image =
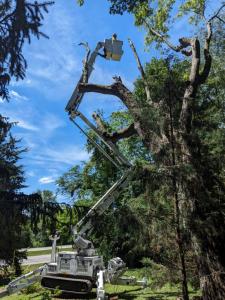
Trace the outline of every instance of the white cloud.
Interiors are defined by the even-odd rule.
[[[39,159],[43,158],[43,161],[48,160],[69,165],[71,165],[71,166],[75,163],[80,161],[84,161],[88,159],[89,158],[89,154],[84,150],[76,146],[67,146],[69,147],[59,148],[57,150],[50,148],[48,148],[44,149],[44,151],[43,156],[39,156]]]
[[[64,122],[59,118],[56,115],[48,113],[48,114],[45,115],[41,123],[41,127],[43,127],[44,132],[50,133],[56,129],[63,126],[64,124]]]
[[[43,30],[51,38],[48,40],[43,38],[41,42],[36,40],[32,41],[32,44],[27,47],[27,54],[28,66],[27,75],[31,82],[36,82],[36,88],[42,87],[41,91],[45,96],[54,95],[53,100],[59,99],[60,96],[65,94],[65,89],[68,89],[68,86],[72,85],[74,81],[74,76],[77,77],[82,69],[82,59],[78,57],[77,52],[81,50],[75,46],[76,42],[79,38],[78,31],[73,29],[79,27],[83,17],[78,16],[74,16],[62,2],[58,1],[50,11],[48,15],[46,15]],[[55,92],[55,87],[57,84],[57,95]]]
[[[52,176],[48,176],[46,177],[42,177],[39,179],[39,183],[43,184],[47,184],[55,182],[55,180]]]
[[[10,90],[9,95],[11,96],[9,97],[13,99],[11,100],[27,100],[29,99],[25,96],[20,94],[16,91],[14,90]]]
[[[35,172],[33,171],[28,171],[27,174],[27,176],[32,177],[36,176],[35,175]]]
[[[14,87],[23,86],[28,86],[30,87],[34,85],[34,81],[30,80],[32,79],[26,78],[28,79],[19,80],[17,81],[13,79],[10,83],[10,86]]]
[[[18,118],[16,122],[18,122],[17,125],[19,127],[27,130],[34,131],[39,131],[39,128],[33,125],[27,121],[20,119],[18,121]]]

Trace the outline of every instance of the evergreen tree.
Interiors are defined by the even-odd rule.
[[[8,100],[9,96],[7,87],[12,77],[16,79],[24,79],[27,66],[26,60],[22,53],[24,45],[26,41],[30,43],[32,36],[39,38],[42,37],[47,37],[40,29],[44,17],[42,12],[48,12],[48,7],[54,3],[51,1],[46,1],[42,3],[26,1],[27,0],[2,0],[0,3],[0,71],[0,97]]]
[[[25,150],[20,148],[18,145],[19,141],[14,138],[11,134],[10,131],[13,125],[8,119],[0,115],[0,226],[1,230],[0,245],[0,260],[4,262],[2,266],[5,271],[8,266],[14,266],[16,275],[19,275],[21,271],[20,266],[21,259],[26,257],[26,253],[17,250],[27,246],[25,242],[29,242],[27,235],[23,233],[29,223],[32,231],[36,234],[38,229],[46,230],[46,226],[51,228],[52,232],[55,230],[57,221],[56,216],[61,210],[61,206],[54,201],[46,202],[38,193],[29,195],[20,192],[21,188],[23,188],[25,179],[22,167],[19,163],[20,156]],[[41,220],[42,228],[37,228]]]
[[[26,196],[22,194],[18,194],[19,190],[24,186],[24,177],[22,167],[18,163],[19,156],[24,150],[19,148],[17,145],[19,141],[11,136],[10,131],[13,124],[9,122],[7,118],[0,116],[0,193],[0,225],[1,229],[0,250],[0,256],[1,260],[5,261],[6,265],[15,265],[17,275],[20,272],[19,263],[20,258],[24,257],[24,253],[17,252],[18,249],[22,248],[23,242],[20,237],[22,225],[25,224],[26,217],[25,210],[23,213],[24,206],[22,204],[23,200],[26,200]]]

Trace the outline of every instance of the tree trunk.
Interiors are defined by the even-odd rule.
[[[201,144],[198,138],[190,135],[185,137],[183,147],[186,154],[186,161],[192,169],[190,175],[186,175],[182,181],[185,195],[189,205],[189,211],[187,219],[192,236],[193,247],[195,251],[198,265],[199,275],[202,292],[202,300],[225,300],[225,237],[224,233],[225,225],[225,220],[223,207],[225,191],[223,184],[219,180],[214,173],[215,171],[211,165],[209,157],[206,152],[205,158],[201,150]]]
[[[209,250],[219,241],[216,241],[212,238],[207,238],[207,241],[205,241],[204,250],[199,248],[203,241],[197,241],[196,237],[193,242],[194,246],[197,256],[200,282],[200,286],[202,291],[202,300],[225,300],[225,270],[224,266],[221,262],[221,259],[224,260],[224,253],[213,253]]]

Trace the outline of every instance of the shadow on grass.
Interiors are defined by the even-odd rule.
[[[74,294],[64,293],[58,296],[56,296],[52,295],[52,299],[58,300],[65,299],[77,300],[84,299],[88,300],[89,299],[96,299],[96,293],[92,292],[87,295],[78,295]],[[40,292],[39,294],[32,296],[29,297],[29,299],[34,299],[40,297]]]
[[[112,297],[117,295],[118,299],[125,300],[129,300],[134,299],[141,296],[143,299],[150,300],[157,300],[168,299],[168,297],[175,297],[179,294],[176,292],[156,292],[152,293],[148,292],[145,293],[143,289],[141,288],[137,288],[129,291],[125,291],[120,293],[114,293],[109,295],[109,300],[111,296]],[[143,291],[143,293],[137,293],[137,294],[134,292],[140,292],[138,291]]]
[[[139,297],[146,300],[168,300],[169,297],[173,297],[174,300],[178,295],[179,297],[179,292],[146,292],[141,288],[134,288],[134,289],[127,291],[120,292],[116,293],[112,293],[108,294],[109,298],[109,300],[115,298],[113,297],[118,297],[119,300],[133,300]],[[53,296],[52,300],[53,299],[59,300],[64,299],[79,300],[84,299],[88,300],[89,299],[96,299],[96,292],[92,292],[87,295],[78,295],[66,293],[64,293],[58,296]],[[30,299],[34,299],[40,296],[38,295],[34,295],[36,296],[31,296]],[[188,293],[190,294],[190,295],[195,293],[192,292]],[[139,293],[137,292],[142,292],[143,293]]]
[[[82,295],[66,293],[62,293],[61,295],[53,297],[53,299],[71,299],[75,300],[86,299],[96,299],[96,293],[92,292],[86,295]]]
[[[155,291],[151,293],[152,292],[146,292],[146,294],[142,288],[138,288],[129,291],[125,291],[120,293],[114,293],[109,295],[109,300],[110,298],[110,297],[117,296],[119,300],[132,300],[137,298],[140,297],[147,300],[166,300],[170,297],[174,297],[174,298],[180,295],[180,293],[178,292],[155,292]],[[143,291],[143,293],[135,293],[135,292]],[[195,293],[193,293],[193,292],[189,292],[190,295]]]
[[[0,287],[6,285],[10,282],[10,278],[6,277],[0,277]]]

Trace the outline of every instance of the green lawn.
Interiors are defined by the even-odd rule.
[[[178,287],[173,287],[168,284],[162,288],[157,290],[150,287],[143,289],[139,286],[118,286],[114,285],[106,284],[106,291],[109,296],[109,299],[115,296],[122,300],[133,300],[131,299],[138,300],[175,300],[180,295]],[[48,291],[41,288],[40,284],[36,284],[32,286],[17,294],[3,298],[6,300],[32,300],[30,299],[39,300],[46,300],[51,299],[50,294]],[[126,275],[130,276],[131,275],[135,276],[140,275],[140,271],[136,269],[134,270],[129,270]],[[80,297],[76,298],[73,296],[67,297],[66,298],[64,294],[63,298],[57,297],[55,295],[54,299],[81,299]],[[84,299],[96,299],[95,290],[93,293],[87,297],[81,298]],[[26,272],[37,267],[38,266],[32,266],[27,269],[23,270]],[[191,297],[198,294],[191,291],[190,295]]]
[[[117,286],[106,284],[106,291],[109,295],[109,299],[114,297],[112,296],[117,296],[121,300],[133,300],[131,299],[140,300],[176,300],[180,294],[177,288],[173,287],[173,288],[168,286],[158,290],[153,290],[149,287],[144,289],[138,286]],[[27,293],[21,293],[10,296],[3,298],[6,300],[29,300],[33,299],[38,300],[44,300],[46,296],[42,294],[45,292],[40,286],[36,285],[36,290],[28,294]],[[73,296],[64,296],[60,298],[60,296],[54,298],[54,299],[92,299],[96,299],[96,294],[93,292],[92,294],[83,298],[80,297],[76,298]],[[191,297],[197,294],[192,292],[190,294]]]

